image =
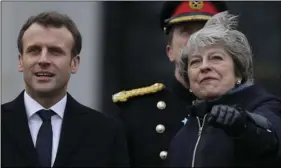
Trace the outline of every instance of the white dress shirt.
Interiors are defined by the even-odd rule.
[[[43,107],[25,92],[24,93],[24,102],[27,114],[29,127],[34,145],[35,147],[38,133],[42,123],[41,119],[36,112],[45,108]],[[62,121],[64,114],[67,98],[66,94],[60,101],[50,108],[50,109],[56,113],[56,115],[53,115],[51,119],[52,128],[53,132],[53,137],[52,156],[52,161],[51,165],[53,166],[56,156],[59,142],[61,129]]]

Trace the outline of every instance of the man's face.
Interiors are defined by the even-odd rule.
[[[171,33],[173,33],[173,37],[171,42],[170,45],[167,45],[166,50],[168,56],[171,62],[175,63],[176,65],[179,61],[181,52],[184,46],[186,45],[189,38],[191,34],[199,30],[204,26],[205,22],[192,22],[188,23],[184,23],[177,25],[176,25],[171,29],[173,29]]]
[[[79,56],[73,56],[71,51],[74,43],[73,37],[71,33],[64,27],[59,28],[49,27],[45,27],[36,23],[34,23],[28,28],[24,34],[22,39],[23,49],[21,55],[19,55],[18,64],[18,71],[23,72],[26,90],[34,92],[38,94],[52,94],[64,89],[66,90],[67,85],[70,78],[70,75],[78,70],[79,62]]]

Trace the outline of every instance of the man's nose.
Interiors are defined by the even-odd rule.
[[[48,56],[48,52],[45,48],[43,51],[42,49],[39,60],[39,62],[38,60],[39,65],[43,65],[41,66],[46,65],[50,64],[50,61]]]

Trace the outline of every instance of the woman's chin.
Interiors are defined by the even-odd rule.
[[[223,94],[219,92],[214,90],[203,90],[205,91],[200,91],[200,94],[198,96],[200,99],[205,100],[213,99],[217,98]]]

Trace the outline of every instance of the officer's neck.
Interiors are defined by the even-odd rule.
[[[178,82],[185,88],[188,89],[188,87],[185,82],[183,78],[180,76],[178,68],[176,68],[175,73],[175,77]]]

